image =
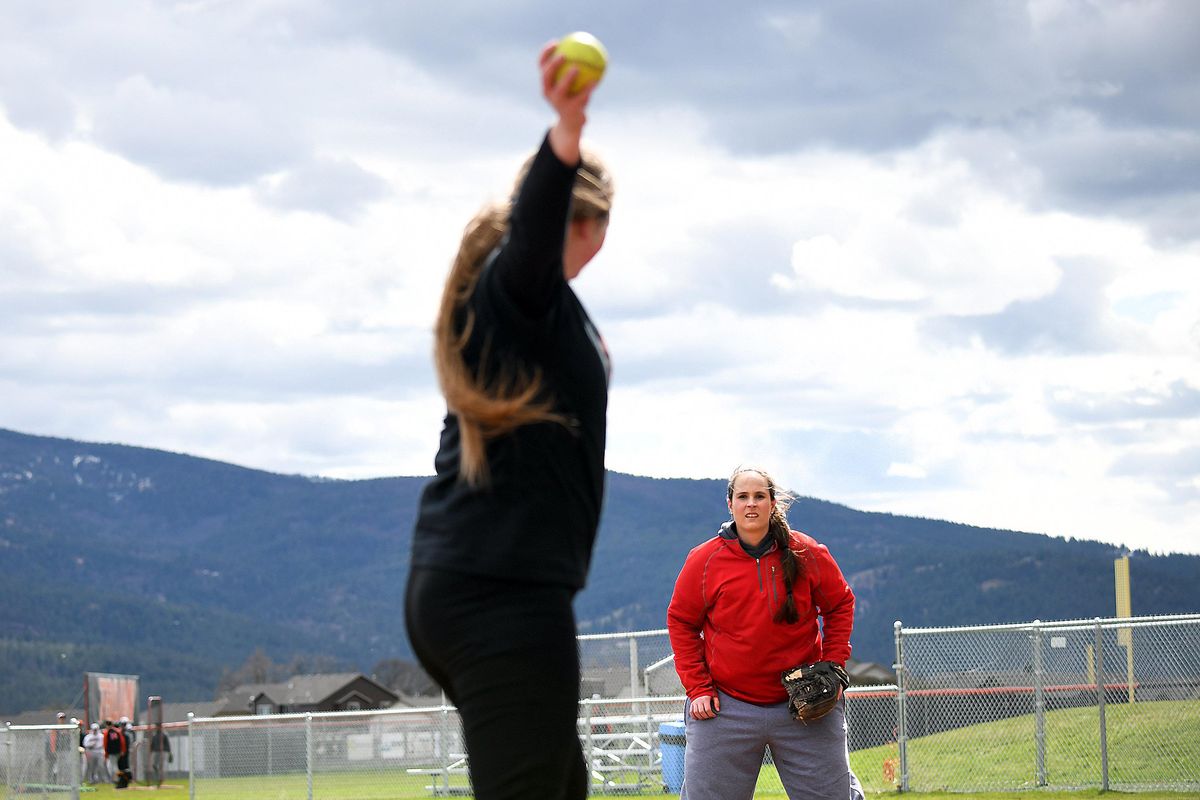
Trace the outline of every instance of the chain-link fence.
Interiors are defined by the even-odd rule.
[[[391,797],[403,787],[423,787],[436,794],[466,794],[468,790],[466,759],[458,716],[452,707],[443,706],[431,708],[191,719],[187,731],[191,797],[216,798],[267,796],[281,800],[351,794],[359,798]]]
[[[901,789],[975,791],[1041,787],[1068,788],[1200,790],[1200,615],[1174,616],[949,628],[904,629],[896,623],[899,783]]]
[[[268,796],[285,800],[351,795],[357,798],[465,795],[470,793],[466,752],[456,711],[448,705],[433,708],[193,719],[184,730],[170,727],[177,768],[188,765],[193,798]],[[674,782],[669,763],[675,746],[681,771],[683,743],[672,743],[670,725],[681,723],[686,700],[675,671],[666,630],[579,636],[583,694],[579,707],[578,732],[587,763],[592,794],[657,794]],[[850,690],[847,694],[847,721],[853,765],[865,787],[875,789],[892,789],[895,755],[896,686]],[[767,750],[760,785],[762,792],[783,792]]]
[[[1200,615],[907,630],[896,624],[898,686],[852,687],[845,696],[851,766],[866,789],[983,791],[1034,787],[1200,790]],[[176,767],[190,770],[192,798],[269,796],[283,800],[344,796],[359,798],[470,795],[467,761],[459,720],[452,706],[423,708],[191,720],[186,729],[172,729]],[[665,630],[580,637],[584,701],[580,702],[578,732],[588,764],[592,794],[653,794],[671,782],[668,772],[682,765],[683,744],[671,732],[682,719],[685,702],[675,671]],[[768,751],[759,784],[761,794],[783,794]]]
[[[236,799],[259,796],[290,800],[350,795],[364,799],[425,794],[432,796],[470,795],[467,759],[458,717],[451,706],[433,708],[192,719],[180,748],[190,758],[191,797]],[[672,780],[664,771],[664,725],[681,722],[686,699],[682,696],[588,699],[580,702],[578,730],[594,794],[659,794]],[[852,750],[893,740],[896,687],[854,690],[847,693],[847,716]],[[861,781],[869,789],[892,789],[886,761],[893,756],[876,748],[860,761],[852,752],[852,761]],[[767,751],[759,787],[764,791],[783,791]]]
[[[579,731],[592,780],[592,794],[627,793],[631,791],[658,792],[683,776],[670,774],[671,723],[682,723],[686,698],[680,694],[672,697],[646,697],[629,699],[583,700],[580,705]],[[846,713],[851,764],[864,787],[870,790],[886,790],[894,788],[896,697],[896,686],[853,688],[846,695]],[[764,793],[783,794],[783,789],[768,748],[764,753],[763,770],[757,787]]]
[[[579,734],[590,777],[591,792],[595,794],[661,791],[664,784],[660,730],[664,723],[678,723],[682,717],[683,697],[636,697],[616,699],[593,699],[581,701],[578,723]]]
[[[683,689],[676,672],[667,629],[580,636],[583,696],[597,698],[661,698],[667,703],[665,716],[660,703],[654,702],[660,716],[677,721],[682,719],[684,702]],[[898,771],[897,730],[896,722],[897,686],[853,687],[846,693],[846,714],[852,766],[865,788],[876,790],[887,790],[895,788]],[[764,791],[783,792],[768,749],[764,757],[764,769],[759,785]]]
[[[578,637],[581,662],[581,697],[616,698],[674,696],[682,694],[682,686],[674,669],[672,651],[666,629],[622,633],[582,635]]]
[[[4,798],[33,795],[42,797],[79,798],[82,772],[82,757],[79,751],[79,728],[74,724],[31,726],[5,725],[3,751],[0,755],[0,774],[3,780]]]

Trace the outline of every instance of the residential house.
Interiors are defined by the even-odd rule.
[[[366,710],[390,707],[400,699],[398,694],[360,673],[334,673],[330,674],[296,675],[282,682],[276,683],[242,685],[233,689],[213,716],[258,715]]]

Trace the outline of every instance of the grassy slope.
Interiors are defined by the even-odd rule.
[[[910,788],[923,790],[1020,789],[1036,787],[1035,719],[1030,715],[953,730],[911,741],[908,749]],[[1106,707],[1110,786],[1132,788],[1138,786],[1191,783],[1193,790],[1200,777],[1200,701],[1141,703]],[[1045,764],[1047,784],[1053,788],[1099,787],[1101,778],[1098,711],[1095,707],[1054,711],[1045,716]],[[895,744],[852,753],[852,764],[866,787],[883,790],[883,762],[898,756]]]

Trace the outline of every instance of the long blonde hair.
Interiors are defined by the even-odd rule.
[[[485,207],[468,224],[445,284],[435,327],[434,359],[440,386],[450,412],[457,416],[460,439],[459,478],[476,487],[489,481],[486,442],[524,425],[541,422],[570,423],[566,416],[555,411],[553,398],[544,396],[541,368],[515,363],[503,364],[491,381],[484,376],[488,342],[484,341],[484,354],[480,365],[472,371],[462,354],[477,321],[468,304],[489,255],[499,245],[507,229],[513,201],[534,159],[530,157],[520,169],[512,199]],[[572,190],[572,219],[607,220],[613,196],[613,182],[602,162],[592,153],[584,151]]]

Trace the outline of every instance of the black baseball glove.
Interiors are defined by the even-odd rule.
[[[782,682],[789,696],[789,709],[795,719],[806,721],[819,719],[831,711],[841,696],[843,689],[848,688],[850,681],[844,669],[836,663],[827,660],[795,667],[784,672],[782,676]]]

